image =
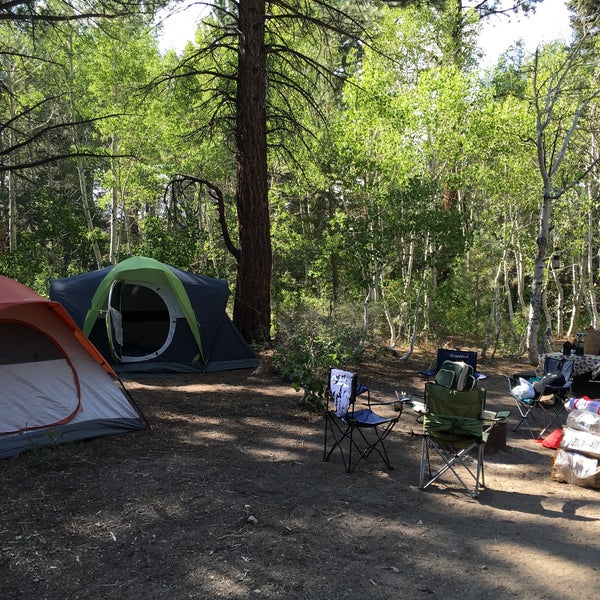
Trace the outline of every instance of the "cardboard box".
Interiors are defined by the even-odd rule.
[[[560,447],[562,449],[569,452],[576,452],[594,458],[600,458],[600,436],[584,431],[580,431],[567,427],[563,430],[563,436]]]
[[[598,459],[590,458],[574,452],[569,452],[559,449],[554,457],[551,478],[556,481],[566,483],[570,483],[584,487],[600,488],[600,467],[598,464]]]
[[[584,353],[587,354],[597,355],[600,354],[600,330],[596,330],[590,326],[585,330],[584,343]]]

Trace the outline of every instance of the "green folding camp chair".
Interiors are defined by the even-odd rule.
[[[420,489],[425,489],[449,472],[453,474],[464,489],[475,499],[479,496],[480,489],[485,487],[484,464],[484,447],[491,430],[506,420],[511,411],[493,412],[485,410],[486,392],[482,387],[466,391],[459,391],[431,382],[425,384],[425,412],[423,416],[422,451],[420,470]],[[432,465],[435,461],[437,470],[433,472]]]

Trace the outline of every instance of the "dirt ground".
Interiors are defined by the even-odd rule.
[[[300,395],[274,375],[265,364],[255,370],[126,380],[126,386],[154,428],[30,453],[0,462],[2,509],[0,516],[0,599],[74,600],[79,598],[126,600],[249,598],[395,600],[429,598],[460,599],[587,599],[595,597],[600,587],[600,491],[552,481],[550,451],[520,432],[508,432],[508,448],[486,454],[486,489],[474,501],[449,478],[423,491],[418,489],[420,439],[410,433],[419,430],[413,411],[406,410],[387,443],[394,469],[388,472],[376,456],[362,462],[355,473],[346,475],[338,455],[323,463],[323,418],[299,403]],[[355,367],[376,398],[391,398],[395,389],[421,395],[424,385],[415,372],[427,365],[423,357],[404,361],[389,357]],[[513,408],[501,374],[523,368],[504,360],[479,365],[487,375],[488,409]]]

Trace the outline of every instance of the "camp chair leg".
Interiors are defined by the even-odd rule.
[[[334,416],[327,414],[325,418],[325,436],[323,461],[327,462],[337,447],[342,457],[345,469],[349,473],[353,472],[359,463],[374,451],[381,457],[388,470],[394,470],[383,442],[393,428],[394,423],[389,423],[381,432],[378,428],[353,426],[344,424],[343,426],[336,422]],[[362,439],[357,440],[353,433],[355,428]],[[363,429],[371,430],[371,435],[375,439],[369,439],[368,435]],[[347,457],[342,445],[347,439]],[[327,442],[332,436],[334,440],[328,449]]]
[[[425,489],[432,481],[425,485],[425,478],[426,470],[429,474],[430,479],[431,477],[431,466],[430,462],[428,441],[426,437],[422,435],[422,450],[421,455],[422,455],[420,468],[419,489]]]
[[[535,405],[529,406],[526,411],[517,400],[517,406],[519,410],[520,419],[512,428],[513,433],[517,431],[521,425],[525,425],[532,439],[536,439],[542,436],[540,435],[535,435],[535,428],[543,428],[543,425],[538,420],[533,412],[536,407]]]
[[[517,424],[514,425],[512,429],[513,432],[516,432],[520,426],[524,424],[532,438],[535,440],[536,436],[533,430],[533,426],[530,424],[528,419],[529,415],[524,415],[526,416],[521,416],[521,417]]]
[[[354,447],[360,452],[361,456],[356,462],[353,468],[364,458],[367,458],[375,450],[379,455],[388,469],[389,470],[393,470],[393,466],[392,466],[384,444],[384,441],[393,428],[394,423],[390,421],[384,429],[368,427],[357,427],[358,432],[366,445],[366,447],[362,450],[355,440],[353,440]],[[363,430],[365,429],[371,430],[376,440],[369,440],[366,433]]]
[[[342,444],[346,439],[351,440],[351,429],[347,424],[342,425],[334,420],[337,418],[328,413],[325,416],[325,436],[323,461],[327,462],[336,448],[340,450],[341,457],[346,471],[350,473],[351,448],[349,452],[349,461],[347,462]],[[335,439],[328,451],[327,444],[329,435]],[[352,444],[350,441],[350,448]]]
[[[477,444],[477,450],[476,457],[471,457],[470,452],[473,448],[465,449],[451,456],[433,441],[425,436],[423,436],[422,443],[422,456],[419,488],[423,490],[442,477],[446,472],[451,471],[468,494],[474,499],[478,498],[480,489],[485,488],[485,478],[483,458],[484,444]],[[431,471],[430,454],[430,449],[434,450],[444,464],[433,475]],[[466,480],[465,482],[464,474],[468,474],[472,478],[473,482],[472,488]],[[469,460],[476,460],[477,465],[475,471],[468,463]],[[426,471],[429,471],[429,479],[425,483]],[[466,473],[462,474],[458,467],[462,467]]]
[[[532,439],[539,439],[543,437],[553,425],[558,424],[559,419],[565,410],[562,402],[558,402],[548,407],[544,406],[541,402],[531,407],[526,411],[520,408],[521,419],[511,428],[514,433],[520,426],[524,424],[527,428]],[[533,411],[537,408],[543,413],[543,422],[537,419]],[[536,435],[535,430],[540,428],[540,432]]]
[[[540,408],[544,410],[544,427],[539,434],[539,438],[542,438],[553,425],[558,425],[558,421],[562,414],[562,413],[566,411],[561,401],[558,401],[553,405],[547,408],[540,404]],[[549,416],[551,416],[550,421],[547,420]],[[548,415],[549,412],[552,415]]]

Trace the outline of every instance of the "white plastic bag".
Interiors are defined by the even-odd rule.
[[[519,376],[519,384],[513,388],[512,388],[511,392],[519,398],[524,399],[532,399],[535,395],[535,391],[532,384],[527,380]]]
[[[577,410],[577,409],[570,412],[567,417],[566,426],[570,428],[591,433],[597,436],[600,436],[600,415],[587,410]]]

